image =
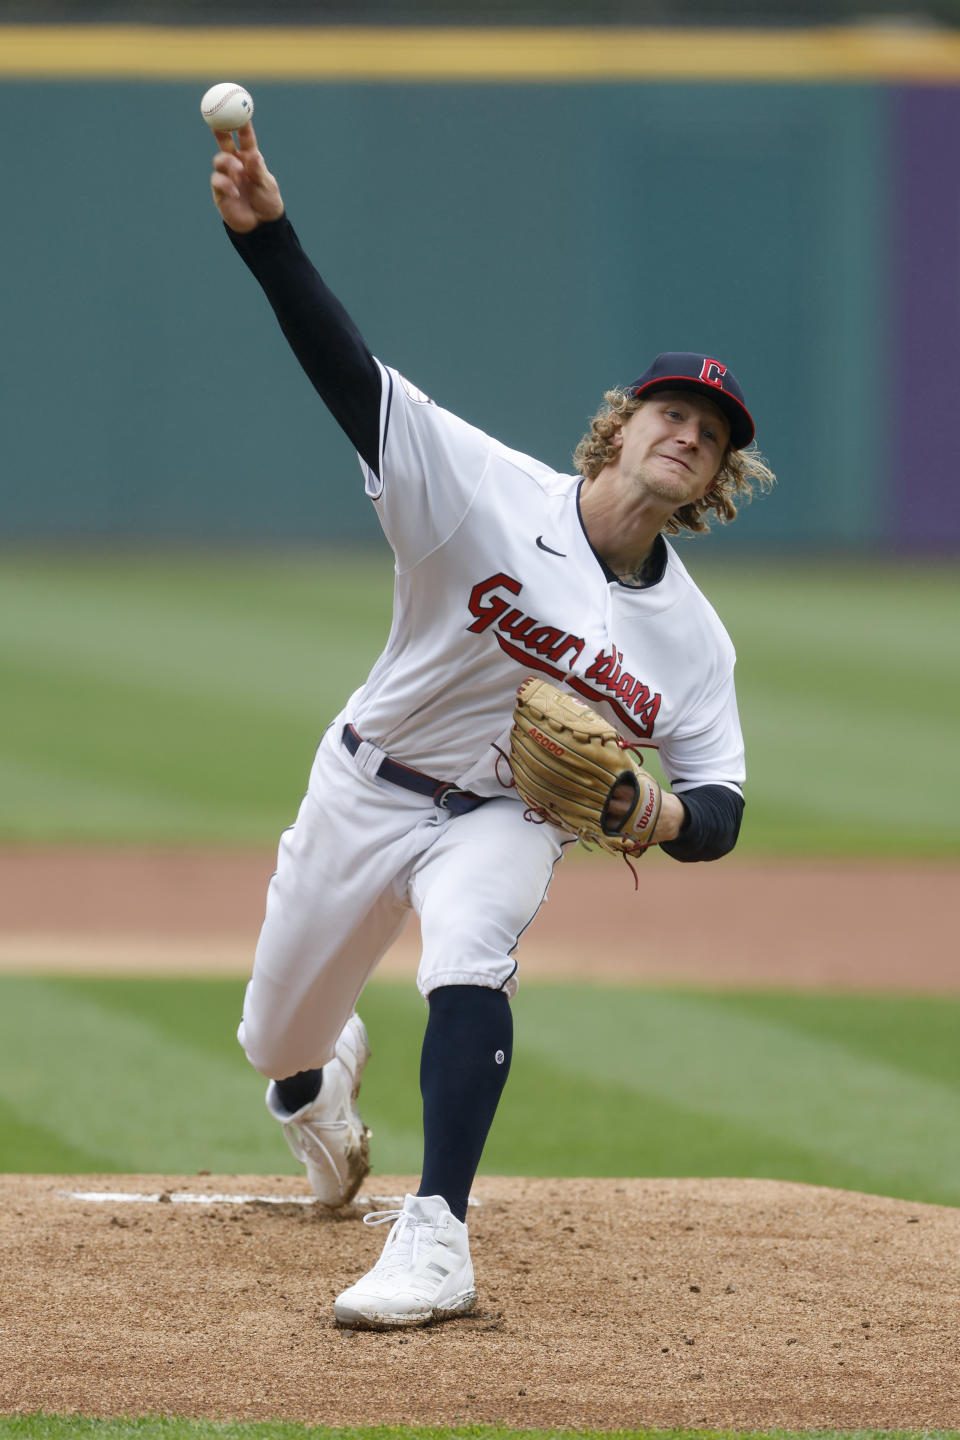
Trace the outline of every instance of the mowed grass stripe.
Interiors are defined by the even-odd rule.
[[[11,661],[62,674],[71,682],[84,675],[110,683],[119,678],[151,695],[173,693],[274,715],[300,715],[325,699],[324,671],[358,684],[376,652],[376,636],[385,640],[393,572],[389,558],[366,556],[363,575],[381,579],[358,608],[358,635],[330,625],[331,613],[339,614],[343,596],[340,580],[350,586],[350,567],[342,561],[331,566],[315,560],[312,588],[303,584],[311,575],[310,561],[291,562],[301,573],[291,586],[282,566],[235,557],[233,563],[147,559],[141,568],[107,558],[102,572],[94,573],[81,561],[31,570],[22,563],[0,577],[0,644]],[[324,665],[317,665],[318,628],[322,631]],[[371,633],[364,645],[364,617]]]
[[[960,1060],[951,1041],[960,1019],[960,1000],[867,997],[715,995],[531,985],[517,995],[514,1069],[485,1155],[482,1173],[545,1175],[706,1175],[763,1176],[960,1205],[960,1163],[945,1144],[960,1105]],[[243,990],[237,981],[38,979],[0,976],[0,1040],[6,1056],[0,1083],[0,1147],[5,1169],[299,1173],[263,1104],[264,1081],[249,1068],[234,1038]],[[413,984],[373,981],[360,1005],[374,1046],[363,1089],[363,1113],[374,1132],[373,1154],[376,1173],[418,1173],[421,1161],[418,1065],[426,1012]],[[892,1043],[899,1013],[904,1020],[900,1043]]]
[[[13,561],[0,578],[0,678],[5,700],[0,722],[0,773],[7,775],[0,823],[9,835],[30,839],[163,840],[270,843],[295,814],[317,743],[332,715],[369,668],[387,631],[392,574],[389,559],[366,557],[359,585],[350,559],[191,556],[79,556]],[[344,582],[356,629],[342,626]]]
[[[96,1170],[190,1173],[202,1169],[227,1173],[270,1171],[286,1149],[279,1129],[262,1110],[264,1085],[237,1048],[235,1061],[218,1061],[199,1048],[150,1024],[148,1004],[139,1017],[125,1016],[97,1002],[95,985],[85,998],[74,985],[62,989],[55,980],[4,976],[0,982],[0,1049],[4,1056],[0,1098],[21,1128],[35,1120],[68,1151],[39,1168],[56,1171],[72,1163],[72,1152],[80,1148],[97,1157]],[[28,1168],[12,1149],[13,1136],[6,1134],[0,1147],[8,1171]],[[180,987],[183,1004],[190,1006],[190,985]]]
[[[960,1203],[960,1156],[942,1143],[955,1125],[960,1101],[960,1073],[953,1084],[915,1075],[880,1057],[850,1052],[841,1042],[801,1032],[784,1019],[755,1016],[703,995],[618,991],[615,1004],[601,991],[579,991],[575,1024],[571,1024],[571,995],[565,988],[539,987],[524,1016],[523,1044],[550,1059],[563,1052],[568,1070],[632,1091],[639,1098],[659,1099],[752,1131],[759,1154],[766,1143],[790,1142],[817,1157],[821,1168],[855,1166],[878,1192]]]
[[[809,854],[891,855],[896,834],[902,836],[901,855],[930,856],[954,850],[957,828],[956,817],[943,802],[946,793],[960,793],[960,774],[953,775],[957,762],[943,759],[943,728],[938,718],[920,716],[910,723],[909,757],[895,761],[897,746],[890,732],[863,726],[857,701],[822,700],[813,718],[803,698],[786,692],[752,697],[744,706],[744,732],[750,758],[742,852],[761,836],[768,852],[801,848]],[[845,794],[851,794],[851,809],[846,812],[838,801]]]
[[[960,789],[960,754],[950,741],[951,719],[960,704],[960,636],[954,621],[960,599],[960,571],[954,564],[903,565],[789,560],[774,568],[764,563],[699,566],[689,545],[683,552],[729,628],[738,650],[737,684],[748,759],[747,811],[742,845],[823,853],[894,853],[894,829],[913,854],[957,853],[957,824],[943,797]]]
[[[935,678],[949,669],[949,658],[960,656],[960,644],[954,619],[960,584],[960,574],[954,562],[907,563],[784,557],[776,563],[762,559],[698,562],[695,543],[681,547],[682,556],[719,610],[729,628],[741,636],[774,632],[783,642],[783,652],[803,660],[838,662],[845,668],[859,663],[887,666],[905,656],[912,671]],[[884,694],[895,696],[900,687],[892,668]],[[919,612],[925,617],[922,628],[915,623]]]
[[[835,994],[764,992],[715,993],[711,998],[715,1006],[788,1024],[797,1031],[841,1044],[852,1055],[860,1055],[870,1060],[879,1055],[899,1069],[953,1086],[960,1085],[960,1062],[957,1051],[957,1026],[960,1004],[956,997],[898,996],[879,994]]]
[[[2,673],[6,697],[0,737],[0,767],[9,777],[4,809],[18,807],[26,834],[54,827],[54,833],[109,840],[146,830],[151,836],[237,838],[237,826],[248,841],[279,832],[278,805],[287,798],[286,824],[293,818],[323,725],[308,714],[282,723],[211,701],[201,695],[151,694],[120,676],[102,680],[88,674],[69,677],[60,671],[41,671],[8,663]]]
[[[759,1137],[752,1127],[666,1099],[569,1073],[522,1054],[504,1098],[498,1120],[485,1151],[478,1188],[482,1188],[482,1174],[524,1173],[525,1155],[534,1154],[539,1175],[666,1178],[695,1177],[777,1178],[864,1192],[876,1190],[875,1177],[851,1163],[842,1163],[794,1143],[788,1131],[774,1138]]]
[[[141,775],[136,783],[126,783],[107,766],[99,775],[79,775],[69,770],[67,759],[61,768],[0,757],[0,786],[5,806],[22,810],[17,839],[43,842],[50,839],[50,815],[57,815],[56,837],[62,841],[87,841],[108,838],[118,840],[139,830],[145,812],[151,816],[152,840],[176,843],[189,836],[192,840],[223,844],[223,815],[212,815],[208,806],[193,798],[177,795],[174,783],[167,787],[163,773],[149,786]],[[262,827],[243,813],[237,815],[232,841],[254,843]]]
[[[17,1111],[4,1099],[0,1097],[0,1168],[26,1174],[62,1173],[67,1174],[109,1172],[113,1167],[113,1158],[73,1142],[60,1131],[50,1127],[39,1106],[26,1115],[20,1105]]]

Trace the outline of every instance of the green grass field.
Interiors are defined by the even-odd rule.
[[[483,1425],[452,1428],[384,1426],[359,1429],[315,1427],[296,1424],[195,1421],[165,1416],[131,1420],[89,1420],[84,1418],[28,1415],[0,1419],[0,1440],[514,1440],[521,1434],[525,1440],[593,1440],[602,1435],[605,1440],[734,1440],[736,1432],[717,1430],[578,1431],[566,1430],[512,1430],[495,1426]],[[814,1432],[763,1430],[750,1432],[751,1440],[835,1440],[957,1440],[960,1431],[882,1431],[865,1429],[854,1431],[821,1430]]]
[[[389,632],[392,566],[386,549],[374,556],[327,553],[7,553],[0,568],[0,840],[49,841],[271,844],[296,811],[319,735],[352,689],[361,682]],[[695,544],[682,553],[723,617],[739,649],[738,685],[749,767],[748,809],[741,844],[743,853],[948,856],[960,854],[960,748],[956,744],[956,717],[960,709],[960,574],[956,566],[736,561],[698,563]]]
[[[724,1176],[777,1178],[960,1206],[960,1154],[942,1139],[954,1130],[960,1101],[960,999],[683,992],[595,988],[530,983],[514,1001],[517,1043],[514,1067],[483,1161],[483,1173],[555,1176]],[[233,1037],[243,991],[241,982],[0,976],[0,1151],[5,1171],[34,1172],[301,1173],[263,1104],[263,1082],[247,1065]],[[364,1116],[374,1133],[373,1161],[380,1174],[418,1174],[421,1160],[417,1072],[426,1009],[413,986],[374,980],[361,1006],[375,1052],[364,1078]]]

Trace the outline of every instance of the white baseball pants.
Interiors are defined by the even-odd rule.
[[[412,909],[420,918],[423,947],[417,982],[424,997],[440,986],[469,984],[515,992],[517,963],[513,957],[521,933],[537,913],[562,850],[561,832],[525,820],[523,803],[509,796],[495,798],[465,815],[453,816],[423,798],[366,772],[340,743],[342,719],[329,728],[318,750],[296,823],[281,836],[277,868],[268,888],[265,917],[246,994],[238,1038],[254,1068],[275,1080],[321,1066],[332,1057],[337,1038],[380,958],[399,935]]]

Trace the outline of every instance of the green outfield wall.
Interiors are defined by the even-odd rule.
[[[785,76],[623,72],[597,63],[595,78],[507,72],[420,75],[413,46],[407,70],[298,74],[295,48],[259,78],[254,49],[241,79],[255,91],[258,135],[305,245],[379,356],[468,420],[563,469],[605,387],[631,380],[660,349],[698,349],[723,358],[739,375],[781,485],[736,523],[740,546],[897,548],[900,477],[894,431],[899,286],[894,219],[896,92],[887,74],[819,75],[806,63]],[[206,187],[213,141],[199,118],[199,95],[220,73],[212,40],[200,79],[195,46],[148,74],[149,48],[68,47],[28,64],[0,35],[0,124],[17,141],[6,148],[5,275],[0,400],[6,459],[1,531],[6,540],[362,540],[377,533],[352,454],[291,358],[266,303],[224,237]],[[915,546],[952,539],[941,518],[935,536],[913,535]]]

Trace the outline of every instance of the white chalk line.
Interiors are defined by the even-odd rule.
[[[246,1204],[283,1205],[312,1205],[316,1203],[315,1196],[287,1196],[227,1193],[200,1193],[181,1191],[167,1191],[152,1193],[108,1191],[74,1191],[60,1193],[70,1199],[85,1203],[140,1203],[213,1204],[241,1205]],[[355,1197],[352,1204],[365,1207],[401,1208],[405,1197],[401,1195],[364,1195]],[[470,1197],[467,1204],[473,1208],[481,1203]]]

